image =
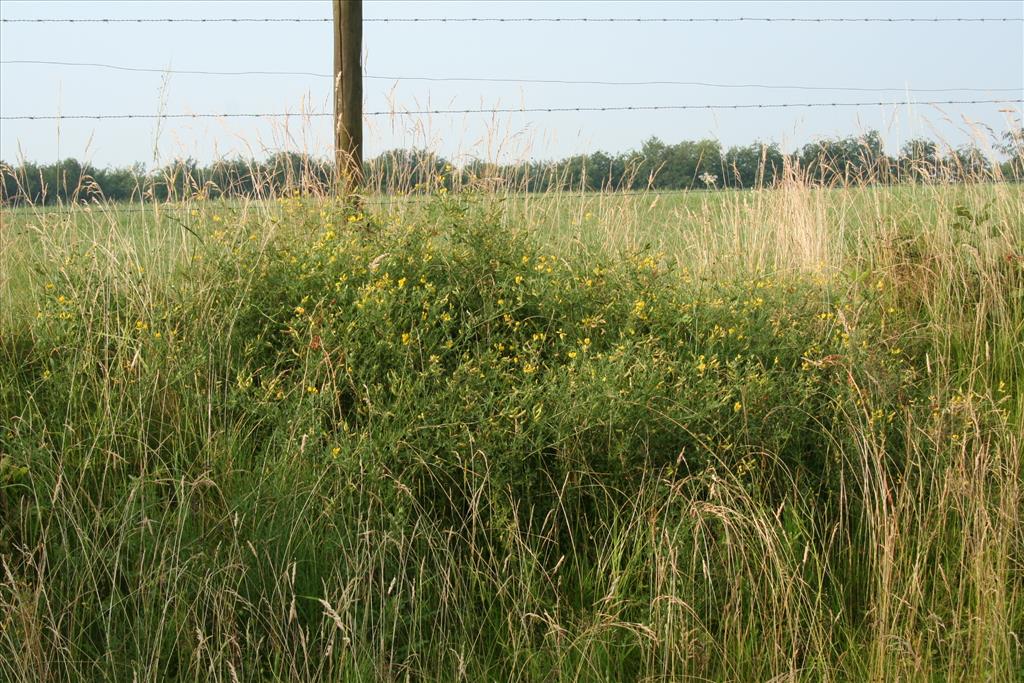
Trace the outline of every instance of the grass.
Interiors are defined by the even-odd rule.
[[[1024,548],[1021,436],[1024,431],[1024,191],[1011,184],[820,189],[792,180],[772,190],[662,194],[470,194],[364,204],[290,197],[271,202],[189,202],[155,212],[5,210],[0,246],[0,673],[8,680],[651,680],[1018,680],[1024,672]]]

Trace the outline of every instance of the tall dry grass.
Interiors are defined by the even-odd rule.
[[[1013,681],[1024,672],[1024,543],[1021,438],[1024,428],[1024,191],[995,177],[964,183],[815,185],[792,168],[780,186],[741,192],[524,194],[513,188],[423,199],[376,196],[348,206],[319,193],[210,204],[198,197],[132,214],[111,205],[82,210],[5,212],[0,238],[0,669],[7,680],[930,680]],[[425,316],[453,315],[473,330],[450,332],[462,356],[425,346],[415,354],[389,322],[410,314],[397,293],[399,272],[427,252],[450,269],[418,264],[441,299],[459,300],[461,308],[423,308]],[[570,339],[538,347],[495,325],[490,301],[468,297],[476,288],[513,299],[516,274],[553,308],[515,321],[556,320]],[[324,275],[351,277],[354,296],[387,291],[389,309],[378,318],[331,302]],[[539,359],[507,371],[488,349],[511,338]],[[613,274],[600,291],[558,305],[561,298],[603,269]],[[772,319],[793,313],[773,335],[746,301],[764,295]],[[345,369],[354,348],[405,364]],[[326,239],[343,239],[350,265],[320,257]],[[529,267],[496,268],[512,248],[529,251]],[[506,472],[537,453],[560,463],[522,465],[529,487]],[[575,333],[601,347],[607,357],[585,360]],[[739,380],[724,369],[738,355],[753,359]],[[610,361],[633,327],[645,339]],[[453,383],[429,379],[435,353]],[[808,406],[804,431],[778,434]],[[643,382],[652,366],[684,379]],[[302,337],[315,311],[332,323]],[[653,311],[638,323],[635,300],[647,296]],[[538,255],[549,255],[555,272],[533,271]],[[756,337],[734,346],[730,323]],[[771,399],[759,408],[733,384]],[[652,294],[687,308],[656,308]],[[608,392],[579,412],[590,390]],[[702,369],[716,353],[724,366]],[[708,388],[686,392],[698,376]]]

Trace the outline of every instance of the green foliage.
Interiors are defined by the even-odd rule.
[[[506,164],[471,161],[457,169],[445,158],[425,150],[389,150],[363,164],[368,192],[428,194],[441,187],[451,190],[467,187],[506,188],[524,192],[754,188],[771,187],[783,178],[786,166],[802,168],[808,182],[823,184],[888,184],[907,181],[975,182],[990,179],[993,170],[990,158],[974,145],[940,154],[937,143],[923,138],[906,143],[896,159],[885,154],[880,133],[871,130],[863,135],[817,141],[787,155],[774,143],[755,143],[723,150],[718,141],[707,139],[669,144],[652,137],[637,150],[611,155],[600,151],[559,160]],[[147,172],[140,164],[127,169],[98,169],[71,159],[43,165],[26,163],[15,166],[0,162],[0,205],[41,204],[142,200],[180,201],[192,198],[274,198],[299,193],[322,196],[332,189],[333,171],[330,162],[299,153],[280,152],[263,161],[238,159],[220,160],[204,167],[192,159],[179,159]],[[1000,166],[1004,179],[1021,179],[1019,135],[1010,130],[999,149],[1009,158]]]
[[[388,471],[414,486],[420,506],[444,505],[434,512],[451,522],[465,518],[472,492],[457,480],[437,479],[436,470],[464,471],[480,453],[490,458],[489,482],[497,490],[510,493],[523,509],[501,512],[536,524],[551,512],[552,484],[583,468],[628,497],[646,472],[671,468],[680,475],[698,473],[713,464],[739,470],[759,467],[770,456],[789,469],[823,478],[833,433],[822,426],[846,397],[847,387],[833,382],[838,356],[858,367],[868,353],[850,340],[871,338],[877,329],[846,330],[836,322],[837,304],[811,280],[696,283],[688,272],[670,268],[663,255],[640,252],[619,261],[580,254],[570,259],[544,253],[522,233],[503,229],[499,219],[468,203],[448,200],[436,203],[427,228],[398,222],[364,228],[365,217],[351,213],[326,213],[326,225],[310,248],[297,250],[290,240],[266,253],[256,242],[228,255],[222,272],[235,274],[239,261],[259,263],[259,275],[240,304],[232,334],[241,344],[229,354],[238,364],[226,372],[246,379],[244,396],[235,401],[260,415],[272,410],[290,411],[324,447],[338,447],[343,464],[358,454],[361,467]],[[370,428],[378,436],[374,462],[366,462],[364,445],[351,435]],[[276,394],[254,402],[250,387],[274,387]],[[872,349],[885,357],[884,372],[899,372],[886,349]],[[891,396],[905,401],[909,388]]]

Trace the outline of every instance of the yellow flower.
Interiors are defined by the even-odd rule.
[[[135,326],[137,330],[142,331],[149,329],[148,328],[148,324],[143,321],[140,320],[136,322]]]
[[[643,299],[639,299],[634,302],[633,309],[633,314],[641,319],[646,319],[647,315],[645,310],[646,308],[646,303]]]
[[[296,315],[302,315],[306,312],[305,311],[304,307],[300,306],[296,306],[298,307],[295,307],[294,311]]]
[[[308,386],[306,391],[310,394],[318,394],[319,390],[314,386]]]
[[[401,340],[403,345],[407,345],[411,342],[411,337],[410,333],[407,332],[402,334]]]
[[[334,447],[331,452],[332,453],[332,457],[337,458],[339,455],[341,451],[340,447]]]
[[[737,413],[741,411],[743,406],[741,402],[738,401],[734,403],[733,410]]]
[[[402,276],[397,282],[397,286],[398,288],[402,288],[405,286],[406,282],[406,278]]]
[[[533,374],[537,369],[535,366],[529,363],[523,363],[523,370],[524,374]]]

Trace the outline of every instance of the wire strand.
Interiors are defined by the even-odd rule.
[[[364,117],[423,115],[549,113],[602,112],[622,111],[626,112],[704,110],[727,110],[854,107],[869,106],[896,106],[917,105],[922,106],[996,104],[1024,104],[1024,99],[976,99],[972,100],[942,100],[916,101],[826,102],[739,104],[603,106],[454,109],[446,109],[387,111],[371,111],[362,113]],[[333,116],[330,112],[272,112],[268,113],[185,113],[163,114],[93,114],[0,116],[2,121],[93,120],[260,118],[305,117],[322,117]]]
[[[1022,87],[1000,88],[962,87],[930,88],[831,86],[787,85],[748,83],[729,84],[699,81],[651,80],[639,81],[622,81],[524,78],[396,76],[366,74],[364,79],[395,81],[515,83],[573,85],[622,86],[687,86],[732,89],[752,88],[757,89],[823,91],[874,92],[1020,92]],[[0,60],[0,65],[36,65],[102,68],[121,71],[166,74],[221,76],[303,76],[332,79],[333,74],[300,71],[249,70],[243,71],[224,71],[148,68],[90,62],[77,62],[42,60]]]
[[[393,17],[385,18],[363,18],[364,23],[589,23],[593,24],[612,23],[735,23],[746,22],[769,23],[952,23],[995,23],[1024,22],[1024,17],[656,17],[605,17],[601,18],[583,17],[413,17],[407,18]],[[251,18],[202,18],[180,17],[146,18],[0,18],[1,24],[49,24],[58,23],[77,24],[172,23],[195,24],[259,23],[331,23],[332,18]]]

